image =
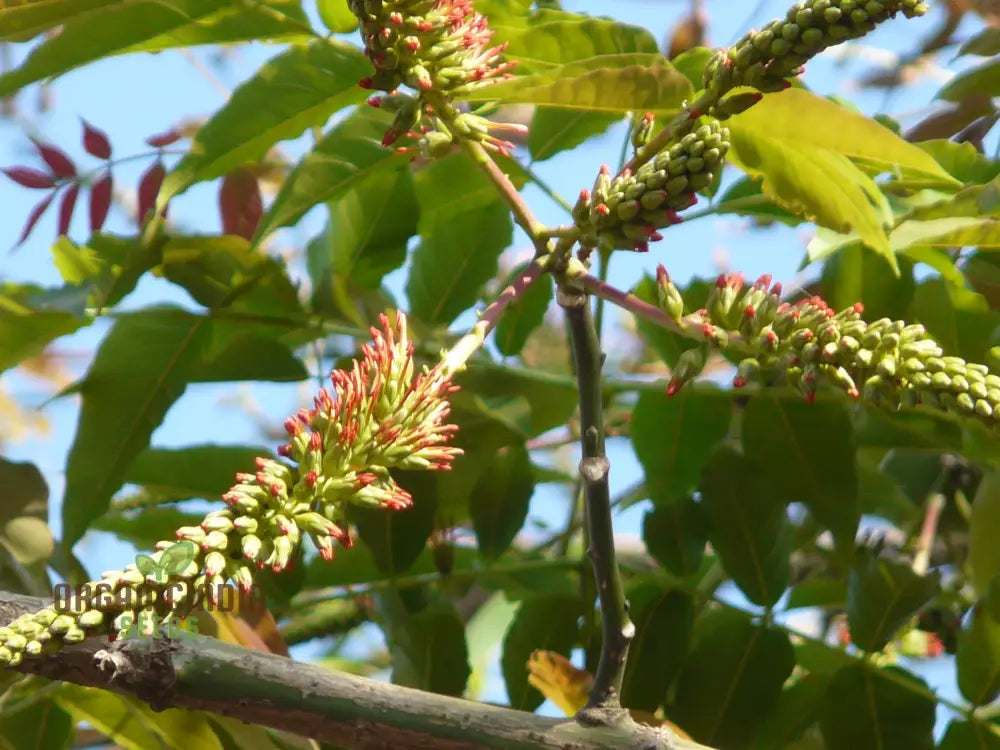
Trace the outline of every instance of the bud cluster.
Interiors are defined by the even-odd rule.
[[[246,593],[252,587],[255,569],[287,570],[297,558],[303,539],[308,537],[324,559],[333,559],[335,541],[347,548],[353,544],[344,518],[347,504],[396,510],[410,507],[413,498],[392,479],[390,468],[446,470],[460,450],[446,445],[456,427],[444,423],[450,411],[447,396],[456,389],[441,366],[417,372],[403,314],[397,313],[395,328],[381,315],[382,331],[372,329],[373,341],[365,346],[350,370],[336,370],[331,374],[332,392],[321,388],[311,410],[304,409],[284,423],[290,440],[277,451],[288,462],[258,457],[254,473],[238,473],[235,484],[222,498],[229,507],[208,513],[199,526],[178,528],[175,540],[160,541],[150,558],[159,566],[168,550],[187,543],[191,553],[180,568],[143,573],[136,564],[103,575],[67,601],[23,616],[0,630],[0,665],[16,665],[25,656],[35,656],[84,639],[88,634],[127,631],[135,622],[164,623],[173,616],[183,616],[207,597],[211,602],[230,580]]]
[[[723,160],[729,148],[729,131],[714,118],[702,118],[691,125],[688,131],[641,166],[633,175],[628,169],[613,179],[607,165],[602,166],[591,192],[583,189],[573,213],[575,224],[581,232],[581,245],[592,247],[634,249],[643,252],[648,251],[648,242],[663,239],[657,229],[681,222],[677,212],[697,203],[696,192],[709,186],[722,166]],[[652,117],[647,114],[642,123],[651,127]]]
[[[894,409],[920,406],[976,419],[990,427],[1000,424],[1000,378],[985,366],[946,355],[922,325],[882,319],[869,323],[860,318],[864,308],[860,303],[836,313],[821,297],[802,298],[794,303],[781,302],[781,284],[771,285],[771,277],[765,275],[749,286],[740,273],[720,276],[703,310],[686,319],[709,343],[738,352],[742,356],[733,385],[739,388],[754,380],[787,382],[811,400],[822,383],[845,391],[849,396]],[[660,308],[677,323],[683,319],[683,300],[661,265],[657,278]],[[674,393],[694,374],[676,371],[667,392]]]
[[[486,18],[474,10],[471,0],[349,0],[350,9],[359,19],[366,52],[376,69],[375,74],[360,81],[361,87],[389,92],[386,96],[373,96],[368,103],[396,114],[382,142],[387,147],[405,135],[420,138],[419,147],[424,154],[434,156],[446,153],[456,138],[474,139],[497,151],[507,152],[513,145],[492,135],[490,131],[523,130],[523,126],[500,124],[460,111],[450,104],[453,98],[507,76],[514,63],[499,61],[506,44],[490,46],[494,32],[488,27]],[[415,91],[415,95],[397,91],[402,84]]]
[[[737,86],[749,86],[766,93],[789,87],[788,78],[801,74],[804,64],[811,58],[826,49],[847,40],[861,37],[873,30],[877,25],[901,12],[909,19],[927,12],[927,4],[921,0],[806,0],[791,6],[784,19],[776,19],[761,29],[748,32],[729,48],[717,51],[707,65],[704,76],[705,88],[718,99]]]

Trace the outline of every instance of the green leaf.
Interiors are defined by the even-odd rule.
[[[398,169],[406,166],[398,159],[393,159],[395,152],[381,146],[377,140],[366,136],[347,135],[336,127],[322,139],[305,155],[288,176],[260,223],[253,243],[258,244],[262,239],[277,228],[294,224],[311,208],[326,201],[334,201],[357,187],[355,195],[370,197],[378,182],[368,183],[366,179],[394,166]],[[391,210],[391,204],[384,195],[379,195],[376,205],[366,207],[368,212]]]
[[[419,229],[422,241],[414,253],[406,290],[413,316],[428,324],[446,325],[478,300],[480,287],[496,274],[499,254],[511,243],[513,231],[509,210],[498,198],[492,185],[467,155],[458,155],[433,163],[414,177],[420,211]]]
[[[68,713],[51,700],[43,700],[23,709],[15,705],[16,710],[0,716],[0,746],[5,750],[67,750],[72,747],[74,738],[73,723]]]
[[[677,70],[687,77],[691,83],[694,90],[699,90],[703,88],[705,67],[715,50],[709,48],[696,46],[688,49],[672,59],[671,62]]]
[[[525,599],[521,602],[516,615],[504,638],[501,665],[510,705],[517,710],[534,711],[544,700],[543,696],[533,687],[528,684],[528,673],[526,665],[532,652],[539,649],[551,651],[567,656],[576,642],[578,629],[577,621],[582,611],[579,598],[575,596],[539,596]]]
[[[897,252],[913,246],[924,246],[946,248],[970,246],[993,249],[1000,248],[1000,221],[991,218],[967,217],[960,216],[926,221],[905,221],[892,231],[889,237],[890,244]]]
[[[633,448],[644,470],[648,492],[655,505],[669,505],[679,500],[681,496],[695,488],[702,470],[708,462],[716,443],[726,435],[731,419],[731,398],[728,393],[705,389],[685,389],[672,398],[664,398],[661,393],[645,392],[641,394],[634,409],[630,429]]]
[[[73,21],[79,16],[85,16],[92,11],[98,11],[105,6],[119,4],[120,0],[35,0],[37,1],[6,6],[0,9],[0,41],[26,41],[47,30]]]
[[[622,687],[622,706],[654,712],[665,700],[668,688],[678,674],[687,652],[694,620],[694,604],[689,594],[676,590],[660,579],[649,579],[630,587],[628,594],[630,618],[637,629],[629,648],[629,655]]]
[[[215,382],[229,380],[299,380],[307,376],[303,367],[279,342],[255,335],[253,328],[243,323],[235,325],[207,316],[193,315],[174,308],[159,308],[120,316],[102,343],[84,379],[68,390],[82,395],[82,407],[73,444],[67,462],[65,499],[63,505],[64,543],[71,545],[83,535],[89,522],[106,511],[111,495],[120,487],[132,459],[148,445],[150,436],[189,382]]]
[[[709,525],[701,506],[689,496],[667,505],[661,505],[646,513],[643,519],[642,536],[650,555],[659,563],[671,572],[684,576],[690,576],[699,571],[708,539]]]
[[[157,207],[162,209],[171,198],[195,182],[214,179],[241,165],[258,160],[277,142],[297,137],[309,127],[322,125],[334,112],[363,100],[364,92],[356,82],[370,71],[370,64],[361,52],[354,47],[331,40],[320,40],[303,47],[293,47],[265,64],[254,76],[234,91],[228,102],[201,127],[195,136],[191,150],[166,177],[157,200]]]
[[[935,139],[915,144],[929,154],[951,175],[966,185],[976,185],[988,182],[1000,174],[1000,162],[991,160],[982,154],[969,142],[958,143],[945,139]]]
[[[836,310],[842,310],[860,301],[864,304],[865,316],[868,320],[875,320],[885,317],[895,320],[905,318],[916,287],[913,277],[913,263],[904,258],[899,262],[900,274],[896,276],[882,259],[864,250],[860,243],[851,243],[827,259],[822,271],[823,297]]]
[[[874,182],[843,155],[792,139],[776,136],[774,128],[761,122],[734,124],[731,129],[731,148],[728,154],[729,160],[753,177],[761,177],[763,192],[779,206],[818,224],[841,233],[853,230],[873,250],[885,258],[895,268],[895,257],[891,252],[879,213],[870,198],[879,191]]]
[[[921,688],[926,691],[926,684],[906,671],[893,667],[882,670],[871,665],[855,664],[843,668],[834,676],[828,689],[821,724],[823,734],[828,750],[856,750],[860,748],[880,748],[884,750],[930,750],[934,747],[933,732],[935,721],[935,703],[915,690]],[[914,689],[908,689],[895,680],[914,683]]]
[[[561,152],[574,149],[589,138],[606,132],[610,126],[622,119],[622,114],[593,113],[582,110],[541,107],[536,109],[532,117],[527,139],[527,144],[532,160],[537,162],[546,160]]]
[[[148,448],[139,453],[124,474],[124,482],[141,486],[148,491],[165,499],[180,500],[195,498],[215,500],[229,489],[234,483],[234,477],[237,472],[249,472],[254,471],[256,457],[271,457],[272,452],[263,447],[203,444],[179,448]]]
[[[356,186],[329,203],[329,217],[327,229],[329,261],[334,285],[352,283],[367,289],[377,289],[385,275],[402,265],[405,260],[407,243],[417,231],[418,206],[411,175],[407,169],[392,169],[387,166],[368,175]]]
[[[969,522],[969,545],[968,562],[971,569],[971,580],[976,591],[981,595],[985,593],[990,583],[1000,571],[1000,547],[997,543],[996,531],[1000,526],[1000,471],[992,470],[985,472],[979,484],[972,505],[972,513]]]
[[[795,655],[787,634],[783,631],[765,628],[751,624],[746,615],[725,609],[708,611],[696,622],[693,645],[677,682],[675,704],[667,713],[698,742],[718,747],[741,747],[747,743],[776,705],[784,683],[795,665]]]
[[[379,571],[389,576],[407,571],[424,550],[428,539],[435,526],[435,518],[438,502],[438,496],[435,491],[435,479],[426,472],[409,471],[394,471],[393,476],[402,487],[412,494],[414,502],[410,508],[400,511],[390,511],[380,508],[353,508],[354,518],[357,524],[359,537],[370,550]]]
[[[937,94],[936,98],[954,102],[960,102],[970,96],[979,95],[994,97],[1000,94],[1000,60],[994,59],[958,74],[947,83]]]
[[[162,273],[165,278],[185,289],[197,303],[210,308],[231,308],[264,315],[293,316],[302,312],[296,288],[288,276],[283,262],[253,248],[244,238],[232,235],[178,236],[169,238],[162,248]]]
[[[49,488],[37,467],[32,463],[10,461],[0,456],[0,485],[3,489],[3,502],[0,506],[0,542],[19,564],[29,566],[44,562],[52,556],[54,548],[53,537],[47,524]]]
[[[611,113],[638,111],[670,112],[679,109],[684,100],[691,96],[692,88],[688,80],[658,54],[633,53],[604,55],[570,63],[539,73],[514,78],[472,91],[462,98],[472,101],[501,101],[505,103],[523,103]]]
[[[633,53],[657,54],[658,44],[649,31],[640,27],[622,23],[612,19],[562,11],[541,10],[532,14],[526,23],[518,24],[516,28],[499,26],[497,40],[509,43],[503,57],[516,62],[515,74],[536,72],[550,69],[560,64],[604,56]]]
[[[531,333],[544,322],[544,317],[553,297],[553,286],[549,279],[543,277],[522,295],[505,309],[494,333],[494,341],[501,354],[505,356],[515,356],[520,353]],[[526,263],[518,267],[505,282],[505,288],[527,269],[530,264]]]
[[[575,382],[539,371],[515,368],[483,367],[471,362],[467,370],[455,377],[463,392],[478,394],[483,399],[500,399],[519,397],[527,400],[530,411],[528,433],[524,437],[533,437],[558,426],[565,425],[577,406],[577,392]]]
[[[719,444],[702,473],[700,486],[702,505],[711,523],[709,538],[726,571],[749,599],[755,603],[766,606],[773,605],[780,599],[787,584],[792,537],[784,500],[777,497],[770,484],[774,472],[765,470],[762,465],[739,453],[728,444]],[[783,461],[778,470],[786,466],[788,461]]]
[[[468,662],[468,653],[463,622],[454,608],[449,606],[435,606],[409,617],[402,623],[393,628],[389,648],[392,658],[392,680],[394,684],[440,694],[459,696],[463,693],[471,671]]]
[[[0,76],[0,97],[9,96],[29,84],[59,75],[96,60],[120,53],[129,47],[197,21],[227,6],[229,0],[138,0],[128,3],[116,3],[110,7],[98,8],[68,20],[57,35],[50,37],[34,48],[20,67]],[[87,1],[92,8],[96,3]]]
[[[742,443],[748,459],[768,468],[767,477],[771,492],[778,501],[804,503],[819,523],[830,529],[841,555],[847,559],[854,548],[860,514],[855,466],[855,451],[852,425],[845,403],[839,400],[808,403],[802,400],[778,399],[765,397],[753,398],[744,411],[742,422]]]
[[[170,31],[145,40],[121,50],[120,54],[143,52],[157,52],[174,48],[256,41],[265,42],[308,43],[316,34],[310,32],[309,18],[302,9],[300,0],[263,0],[253,3],[233,3],[212,14]]]
[[[729,126],[733,134],[741,133],[740,139],[765,135],[769,140],[786,141],[790,147],[806,146],[832,152],[853,159],[862,159],[879,167],[886,172],[937,179],[945,186],[960,187],[959,182],[952,177],[926,152],[876,121],[802,88],[793,88],[766,96],[757,105],[731,119]]]
[[[55,339],[74,332],[87,323],[87,319],[74,313],[60,309],[47,309],[39,294],[42,290],[6,285],[0,288],[0,373],[42,352],[47,345]]]
[[[750,747],[754,750],[782,750],[793,747],[792,743],[804,734],[807,729],[819,718],[825,699],[828,681],[823,675],[807,674],[783,690],[775,706],[759,728]]]
[[[324,24],[334,33],[350,33],[358,27],[358,19],[350,9],[346,0],[317,0],[317,11]]]
[[[506,551],[524,524],[535,487],[530,457],[523,444],[502,449],[488,465],[477,481],[470,497],[470,510],[479,549],[487,559],[493,560]]]
[[[826,608],[843,608],[846,601],[846,582],[841,578],[819,576],[810,578],[795,586],[790,590],[789,597],[785,606],[789,610],[803,608],[819,607]]]
[[[162,747],[178,750],[188,750],[195,747],[206,750],[223,750],[221,745],[205,715],[179,709],[169,709],[157,713],[137,699],[127,698],[94,688],[83,687],[71,684],[63,684],[55,695],[55,702],[77,721],[84,721],[126,750],[145,750]]]
[[[1000,729],[994,724],[991,731],[984,722],[979,722],[952,720],[937,750],[1000,750]]]
[[[981,706],[991,703],[1000,693],[1000,620],[988,605],[988,600],[1000,601],[1000,589],[994,587],[973,607],[958,635],[956,658],[958,686],[963,696],[975,706]]]
[[[848,574],[847,589],[847,612],[852,642],[865,651],[872,652],[881,650],[911,618],[940,591],[940,577],[937,572],[927,576],[919,576],[906,562],[888,559],[867,548],[858,548],[854,562]]]
[[[962,44],[956,56],[960,56],[968,54],[991,57],[1000,53],[1000,29],[993,27],[987,27],[976,34]]]
[[[722,196],[714,206],[714,212],[721,214],[733,214],[755,218],[759,221],[769,223],[773,221],[779,221],[789,226],[797,226],[802,223],[802,219],[796,215],[775,204],[763,191],[759,182],[746,177],[737,180]]]
[[[152,549],[156,543],[169,536],[172,530],[184,526],[199,526],[204,517],[203,513],[184,512],[173,507],[145,507],[135,511],[124,512],[113,510],[94,520],[88,528],[112,533],[121,539],[132,544],[139,549]]]

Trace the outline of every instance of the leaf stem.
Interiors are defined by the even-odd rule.
[[[536,218],[510,179],[493,160],[480,142],[469,139],[463,139],[462,143],[474,160],[485,172],[497,189],[501,197],[509,206],[518,225],[522,227],[534,244],[538,255],[546,255],[548,251],[546,241],[542,238],[544,227]]]
[[[601,654],[587,705],[580,712],[577,717],[582,723],[611,726],[630,720],[627,711],[621,707],[620,696],[628,650],[635,629],[628,616],[628,608],[615,551],[608,477],[610,466],[605,450],[601,372],[604,359],[587,294],[559,289],[558,299],[567,317],[574,356],[579,392],[582,448],[580,471],[584,483],[585,507],[589,537],[588,553],[593,566],[603,625]]]

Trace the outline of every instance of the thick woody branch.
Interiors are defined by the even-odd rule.
[[[303,735],[348,749],[421,748],[460,750],[499,748],[507,750],[609,750],[621,748],[640,750],[712,750],[696,743],[679,739],[668,730],[631,724],[618,727],[589,727],[570,720],[551,719],[509,709],[414,690],[332,671],[277,655],[248,650],[207,637],[193,636],[180,639],[148,638],[120,641],[106,648],[104,642],[85,642],[49,656],[23,660],[17,671],[109,690],[139,698],[158,710],[176,707],[205,711]],[[0,592],[0,614],[6,621],[43,607],[45,600]]]

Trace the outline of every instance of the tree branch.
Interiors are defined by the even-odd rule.
[[[629,645],[634,634],[634,626],[629,619],[623,586],[615,555],[608,477],[610,466],[605,450],[601,372],[604,358],[587,296],[559,289],[558,299],[568,318],[579,389],[582,448],[580,470],[584,483],[586,515],[590,542],[589,554],[592,561],[601,609],[603,630],[601,654],[588,704],[577,717],[584,722],[605,725],[613,725],[629,721],[628,713],[620,706],[620,694]]]
[[[48,656],[24,660],[15,670],[138,697],[156,710],[177,707],[214,713],[303,735],[354,750],[394,747],[470,750],[477,748],[502,748],[506,750],[618,750],[712,750],[702,745],[681,739],[668,730],[632,724],[618,727],[586,727],[574,721],[547,718],[524,712],[414,690],[333,671],[277,655],[253,651],[207,637],[193,636],[179,639],[149,638],[122,640],[105,649],[102,641],[90,640]],[[0,592],[0,615],[8,620],[45,606],[46,600]]]

